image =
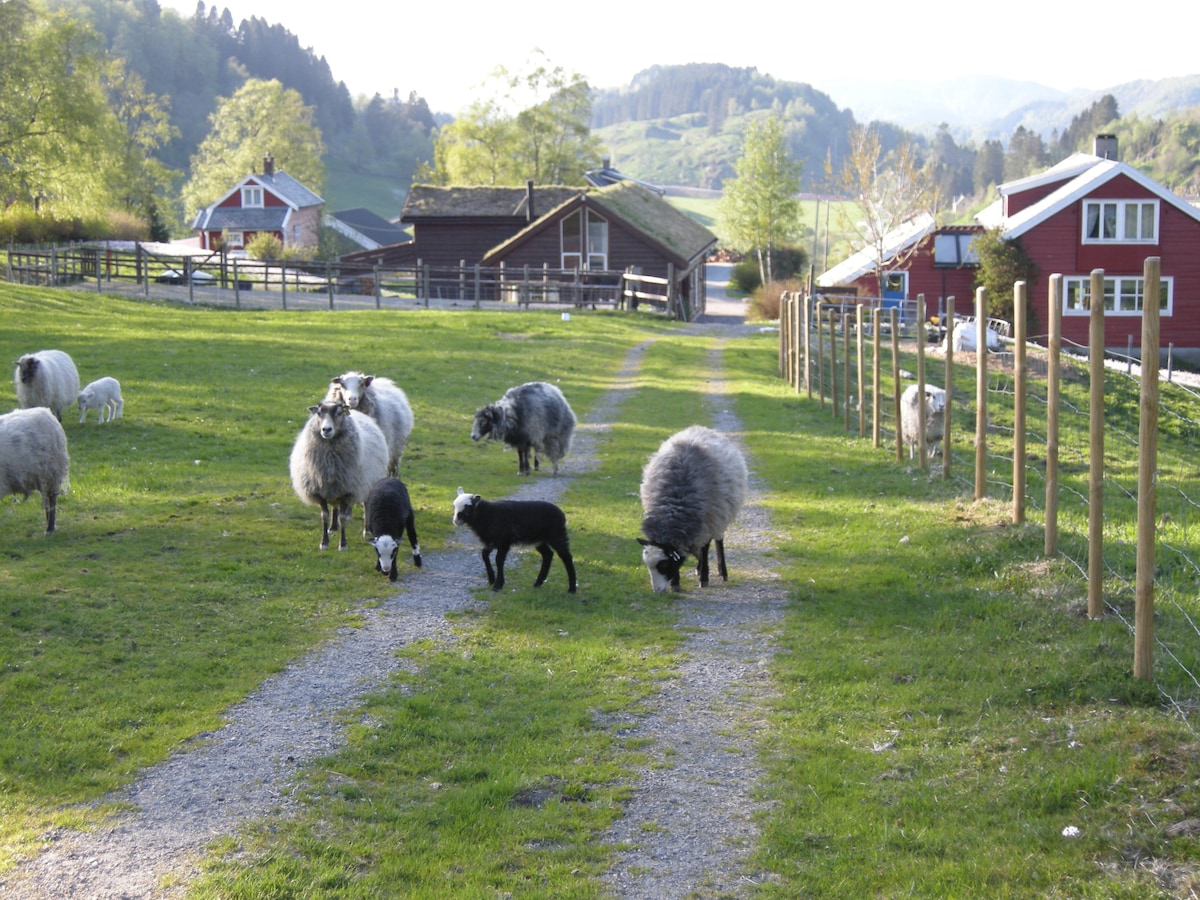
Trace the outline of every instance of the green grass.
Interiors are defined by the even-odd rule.
[[[351,712],[349,746],[307,773],[308,811],[289,823],[264,823],[218,842],[192,897],[596,897],[608,855],[598,836],[620,811],[623,783],[647,749],[623,731],[677,662],[681,639],[669,601],[649,592],[636,548],[640,465],[667,433],[703,418],[710,339],[684,338],[673,325],[622,314],[589,314],[565,323],[545,313],[237,313],[0,286],[0,339],[11,355],[53,345],[72,353],[84,379],[115,374],[126,389],[126,418],[112,426],[66,424],[72,452],[72,491],[60,504],[60,534],[45,539],[37,502],[0,504],[0,810],[0,866],[11,865],[51,825],[92,825],[104,811],[76,805],[101,798],[189,736],[216,725],[222,710],[391,588],[371,570],[369,552],[317,553],[317,512],[296,501],[287,482],[287,453],[304,413],[332,373],[355,366],[395,376],[412,398],[418,426],[403,465],[427,551],[445,544],[456,485],[500,497],[518,485],[512,456],[468,441],[472,411],[518,380],[558,381],[581,416],[610,388],[627,350],[653,336],[636,389],[598,449],[599,470],[573,482],[564,496],[581,583],[578,597],[555,588],[561,566],[538,591],[524,583],[455,619],[456,643],[404,648],[417,669]],[[969,502],[956,487],[898,465],[776,379],[774,334],[727,340],[723,358],[779,542],[772,554],[794,599],[776,636],[776,698],[764,700],[762,837],[751,865],[777,877],[759,890],[766,897],[1181,897],[1197,887],[1195,838],[1170,838],[1168,826],[1200,815],[1196,735],[1161,705],[1156,689],[1131,679],[1131,637],[1114,621],[1090,622],[1076,613],[1079,587],[1059,563],[1040,560],[1040,529],[1006,525],[1007,506]]]

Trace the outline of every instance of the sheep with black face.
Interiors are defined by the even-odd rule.
[[[510,548],[515,545],[535,546],[541,557],[541,568],[533,586],[538,587],[545,583],[555,552],[560,557],[568,575],[568,593],[574,593],[577,588],[576,573],[570,548],[565,515],[559,507],[547,501],[486,501],[477,494],[468,494],[460,487],[454,501],[453,524],[468,526],[483,545],[481,553],[489,583],[496,592],[504,587],[504,563]],[[496,564],[494,572],[490,559],[493,550],[496,554]]]
[[[692,426],[666,439],[644,467],[640,493],[644,514],[641,527],[644,537],[638,539],[643,548],[642,557],[651,577],[652,588],[656,591],[679,588],[682,563],[690,555],[696,557],[700,587],[708,586],[709,578],[708,548],[715,542],[719,576],[726,581],[728,576],[724,551],[724,535],[743,507],[748,488],[748,471],[743,455],[728,438],[705,426]]]
[[[533,451],[532,469],[536,470],[540,464],[539,453],[551,461],[554,475],[558,470],[558,463],[569,451],[576,422],[573,411],[559,388],[546,382],[529,382],[511,388],[497,401],[476,411],[471,437],[475,442],[483,439],[498,440],[518,451],[518,475],[531,475],[530,452]]]

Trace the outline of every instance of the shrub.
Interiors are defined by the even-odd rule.
[[[259,232],[246,244],[245,250],[249,258],[267,261],[279,260],[283,255],[283,249],[282,242],[274,235],[268,232]]]
[[[753,257],[747,257],[734,265],[731,271],[729,281],[729,290],[749,295],[758,289],[761,285],[761,279],[757,259]]]
[[[779,319],[781,302],[781,295],[785,292],[795,292],[803,289],[803,283],[798,279],[789,279],[784,281],[774,281],[765,286],[758,289],[752,295],[747,310],[747,320],[752,321],[774,321]]]
[[[772,275],[775,280],[780,281],[795,278],[803,280],[808,275],[809,257],[807,251],[799,247],[779,247],[772,252]],[[762,286],[757,254],[751,253],[733,267],[730,277],[730,288],[751,295]]]

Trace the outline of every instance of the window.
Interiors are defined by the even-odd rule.
[[[570,214],[561,221],[561,252],[563,269],[606,269],[608,258],[608,222],[591,210],[583,209]]]
[[[974,233],[936,233],[934,237],[934,266],[939,268],[969,266],[978,266],[980,262],[978,254],[975,250],[973,244],[978,235]]]
[[[247,186],[242,188],[241,195],[241,204],[243,208],[254,207],[263,207],[263,191],[261,187],[255,186]]]
[[[1144,280],[1139,276],[1104,278],[1104,307],[1106,315],[1121,316],[1136,316],[1141,314],[1143,306]],[[1069,277],[1064,279],[1064,315],[1078,315],[1085,316],[1090,314],[1090,276],[1084,277]],[[1161,288],[1159,304],[1160,315],[1167,316],[1171,315],[1173,303],[1173,278],[1163,277],[1160,282]]]
[[[1084,201],[1083,243],[1157,243],[1159,205],[1157,200],[1102,200],[1104,201]]]
[[[241,231],[229,231],[224,245],[228,248],[240,248],[244,247],[244,233]]]
[[[884,297],[892,299],[897,298],[903,299],[907,298],[908,280],[908,271],[891,271],[883,273],[883,285]]]

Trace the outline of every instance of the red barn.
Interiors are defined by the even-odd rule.
[[[1007,240],[1017,240],[1039,268],[1038,277],[1028,287],[1032,335],[1046,331],[1050,274],[1063,275],[1063,340],[1084,346],[1088,345],[1090,272],[1095,269],[1105,270],[1105,345],[1124,352],[1131,336],[1134,348],[1140,347],[1144,260],[1149,256],[1161,259],[1160,342],[1164,352],[1171,344],[1185,356],[1200,357],[1200,210],[1131,166],[1117,160],[1116,138],[1104,135],[1096,138],[1094,154],[1077,153],[1042,173],[999,186],[1000,199],[976,218],[984,227],[998,228]]]

